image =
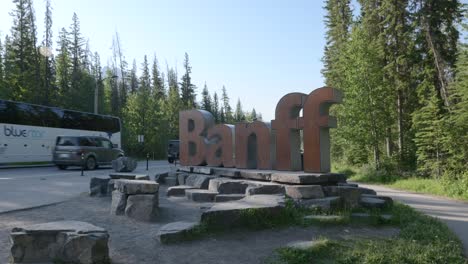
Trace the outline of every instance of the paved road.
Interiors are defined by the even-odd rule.
[[[0,169],[0,213],[15,210],[30,208],[64,201],[89,190],[89,181],[92,176],[105,176],[113,170],[109,167],[100,169],[93,171],[85,171],[84,176],[80,176],[81,170],[78,168],[72,168],[62,171],[54,167],[38,167],[34,168],[26,168]],[[150,161],[148,171],[151,176],[160,171],[168,170],[171,165],[165,161]],[[140,162],[135,172],[147,173],[146,168],[146,162]]]
[[[468,203],[427,195],[392,189],[376,185],[359,184],[360,186],[373,189],[380,195],[392,197],[393,199],[406,204],[425,214],[435,217],[446,223],[449,228],[458,236],[463,243],[465,256],[468,256]]]

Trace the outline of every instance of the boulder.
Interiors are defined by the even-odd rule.
[[[165,182],[165,178],[169,176],[169,172],[161,172],[163,173],[159,173],[155,174],[155,181],[160,184],[166,183]]]
[[[116,190],[112,192],[112,194],[111,211],[110,211],[112,215],[122,215],[126,212],[125,211],[127,200],[128,195],[121,192],[117,190]]]
[[[208,190],[220,193],[221,194],[245,194],[246,189],[250,185],[246,182],[241,180],[235,180],[222,178],[218,178],[216,179],[211,179],[209,182]]]
[[[73,221],[61,221],[22,227],[14,227],[10,235],[10,239],[12,243],[11,252],[11,261],[14,263],[73,263],[92,264],[97,263],[110,263],[108,245],[109,236],[107,231],[101,228],[85,222]]]
[[[263,185],[259,185],[249,186],[246,190],[246,195],[253,195],[272,194],[285,194],[285,188],[283,185],[277,184],[271,184],[265,185],[261,184]]]
[[[393,204],[393,199],[390,197],[377,195],[367,194],[362,194],[361,196],[361,200],[363,198],[373,198],[380,199],[385,201],[385,206],[391,207]]]
[[[185,182],[185,186],[186,185],[192,186],[199,189],[208,189],[210,179],[212,179],[212,177],[206,175],[196,174],[191,174],[186,178]]]
[[[192,189],[184,191],[187,198],[188,199],[195,202],[213,202],[215,197],[218,193],[213,191],[198,189]]]
[[[324,186],[323,189],[325,196],[340,196],[344,205],[345,206],[349,208],[354,208],[359,206],[360,198],[362,194],[369,191],[371,189],[360,188],[360,187],[336,186]]]
[[[312,199],[296,200],[296,205],[301,207],[313,209],[317,209],[317,208],[325,211],[339,209],[342,205],[341,201],[341,197],[335,196],[337,197],[328,197],[317,199]]]
[[[209,175],[213,174],[213,169],[209,167],[196,166],[198,167],[193,167],[192,170],[193,173]]]
[[[185,196],[185,194],[186,190],[195,189],[195,187],[184,185],[180,185],[178,186],[173,186],[168,188],[167,191],[167,196]]]
[[[383,209],[386,205],[386,201],[382,199],[367,197],[361,197],[360,201],[360,205],[366,208],[372,209],[375,208]]]
[[[146,180],[116,180],[114,184],[115,185],[115,189],[119,191],[128,195],[141,194],[154,194],[158,192],[159,188],[159,184],[155,182]]]
[[[178,173],[177,176],[177,181],[178,185],[185,185],[186,178],[190,175],[187,173]]]
[[[177,176],[168,176],[170,177],[166,177],[164,181],[165,183],[165,185],[170,186],[177,186],[178,184],[178,180]]]
[[[219,202],[223,202],[234,201],[239,200],[245,198],[245,195],[243,194],[219,194],[215,196],[214,201],[214,202],[218,203]]]
[[[324,194],[320,185],[293,185],[289,186],[285,186],[286,195],[294,199],[312,199],[323,198]]]
[[[125,215],[131,218],[142,221],[152,221],[157,216],[158,212],[158,207],[159,203],[157,194],[139,194],[133,195],[128,196],[127,203],[125,209]]]
[[[89,195],[92,196],[107,196],[108,194],[108,184],[110,180],[109,178],[104,178],[92,177],[90,180],[90,188]]]
[[[157,235],[157,239],[163,244],[173,243],[176,242],[186,240],[190,233],[198,224],[197,222],[190,222],[178,221],[180,222],[175,222],[164,225],[159,231]]]
[[[117,159],[112,161],[112,168],[117,172],[131,172],[135,170],[137,166],[137,161],[134,159],[127,157],[120,157]]]
[[[240,221],[244,214],[244,212],[254,209],[260,213],[269,216],[274,217],[280,213],[285,208],[285,199],[284,195],[256,195],[252,196],[247,196],[243,199],[237,201],[233,201],[225,203],[217,203],[207,210],[202,213],[201,218],[201,222],[219,227],[229,227],[239,225]]]

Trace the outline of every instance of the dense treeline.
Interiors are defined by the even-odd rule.
[[[41,42],[37,36],[35,15],[32,0],[13,0],[15,7],[11,14],[14,23],[9,34],[4,37],[4,42],[0,37],[0,98],[4,99],[65,108],[81,111],[94,112],[94,90],[98,90],[98,113],[112,115],[121,117],[123,128],[123,145],[128,154],[141,155],[148,153],[156,158],[163,158],[165,154],[165,147],[167,139],[178,139],[178,114],[181,109],[201,108],[212,112],[217,122],[236,122],[246,120],[261,119],[261,115],[257,115],[254,108],[251,113],[244,111],[239,100],[235,111],[231,107],[227,89],[223,86],[221,96],[214,92],[212,97],[205,82],[201,102],[196,99],[197,87],[192,83],[189,56],[185,53],[183,68],[184,73],[179,80],[177,69],[167,66],[165,73],[161,69],[155,54],[152,59],[145,56],[139,66],[134,59],[130,69],[123,53],[122,44],[118,33],[113,37],[112,46],[113,55],[108,66],[102,68],[99,53],[90,51],[90,42],[80,33],[80,24],[77,14],[73,14],[70,27],[62,27],[57,36],[54,50],[52,10],[50,0],[46,1],[44,28],[44,35]],[[141,134],[145,136],[144,146],[138,144],[136,137]]]
[[[457,0],[359,0],[360,14],[354,17],[348,0],[327,0],[326,7],[327,44],[325,50],[323,71],[327,85],[338,88],[344,92],[344,103],[333,109],[339,121],[339,128],[333,131],[332,155],[335,160],[348,165],[360,165],[371,164],[380,175],[417,175],[448,179],[452,181],[462,180],[468,185],[468,46],[460,38],[460,31],[468,29],[463,23],[464,6]]]

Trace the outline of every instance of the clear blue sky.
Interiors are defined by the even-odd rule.
[[[52,0],[53,12],[54,46],[61,27],[69,27],[73,13],[76,12],[81,22],[81,31],[84,37],[90,39],[91,51],[98,51],[105,66],[111,55],[110,48],[115,31],[119,32],[126,58],[130,65],[135,58],[139,67],[146,53],[152,59],[153,54],[157,54],[161,68],[165,70],[166,61],[171,66],[177,65],[180,77],[183,73],[182,63],[184,52],[189,54],[193,70],[193,80],[201,93],[205,80],[211,93],[217,91],[219,95],[223,84],[227,87],[233,108],[238,98],[242,101],[244,109],[250,111],[253,107],[263,114],[265,120],[273,119],[276,103],[285,94],[297,91],[307,93],[318,87],[324,86],[321,74],[324,43],[324,18],[323,1],[313,0],[188,0],[134,0],[130,1],[116,0]],[[0,0],[0,30],[2,38],[10,32],[12,19],[9,13],[14,7],[10,0]],[[43,0],[34,0],[39,37],[42,41],[45,4]]]

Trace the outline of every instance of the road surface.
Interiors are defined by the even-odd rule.
[[[406,191],[396,190],[376,185],[358,184],[362,187],[374,189],[379,195],[392,197],[395,200],[408,205],[423,213],[437,218],[446,224],[459,238],[463,243],[465,256],[468,257],[468,203],[422,194],[413,193]]]
[[[73,167],[66,170],[59,170],[55,167],[37,167],[35,168],[20,168],[0,169],[0,214],[5,212],[30,208],[64,201],[85,192],[89,191],[89,182],[91,177],[108,175],[112,170],[110,166],[92,171],[84,171],[84,176],[80,176],[82,170],[77,167]],[[149,166],[149,172],[146,171],[146,162],[139,162],[136,172],[144,174],[148,173],[152,177],[156,172],[168,171],[171,165],[166,161],[150,161]]]

